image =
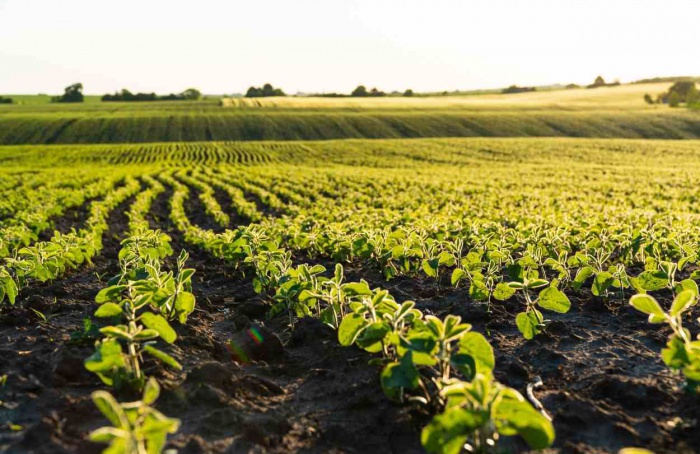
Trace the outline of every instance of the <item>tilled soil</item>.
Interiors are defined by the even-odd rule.
[[[308,452],[421,453],[419,437],[426,417],[385,399],[379,384],[379,370],[367,364],[371,356],[355,348],[340,348],[334,332],[313,319],[301,319],[290,332],[285,317],[269,320],[266,316],[269,306],[264,297],[253,293],[250,278],[199,251],[186,248],[191,254],[189,265],[197,270],[194,280],[197,308],[185,326],[177,326],[178,340],[166,348],[184,367],[183,371],[168,370],[147,359],[146,372],[158,378],[164,390],[156,406],[167,415],[182,419],[180,431],[169,439],[169,446],[183,453],[267,452],[272,453]],[[379,272],[359,264],[345,266],[348,280],[365,279],[373,285],[388,288],[398,301],[414,299],[421,310],[439,315],[456,313],[489,338],[497,354],[496,375],[500,381],[525,393],[526,385],[539,375],[545,384],[535,393],[553,417],[558,437],[551,452],[581,453],[614,452],[625,446],[644,446],[659,452],[698,452],[700,445],[698,398],[683,391],[680,377],[669,372],[659,357],[669,331],[648,325],[645,318],[625,304],[606,304],[586,292],[573,297],[569,314],[546,314],[552,321],[546,333],[531,341],[524,341],[514,325],[515,314],[523,307],[515,298],[505,303],[495,302],[488,313],[486,306],[470,300],[466,289],[439,288],[432,279],[401,277],[385,283]],[[90,401],[90,392],[107,388],[83,367],[83,361],[92,353],[94,340],[71,342],[71,335],[95,309],[94,296],[117,271],[117,251],[127,225],[126,202],[113,213],[102,253],[95,263],[52,283],[25,288],[17,305],[3,308],[0,314],[0,375],[7,374],[6,386],[0,387],[0,451],[22,453],[99,453],[103,446],[86,441],[88,432],[107,423]],[[172,235],[176,252],[185,246],[167,218],[170,188],[157,199],[151,211],[152,223]],[[200,226],[209,223],[193,192],[187,207],[190,218]],[[508,451],[524,451],[526,447],[514,439],[503,444]],[[230,340],[245,353],[232,354]],[[252,328],[263,337],[261,342],[253,341]],[[44,323],[32,308],[51,318]],[[330,274],[333,264],[325,263]],[[295,262],[309,261],[297,256]]]

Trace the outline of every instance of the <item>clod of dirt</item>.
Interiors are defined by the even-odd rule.
[[[282,437],[291,430],[291,426],[285,417],[279,414],[272,412],[261,414],[254,414],[249,416],[242,422],[243,428],[243,438],[256,444],[269,447],[281,441]]]
[[[269,306],[260,300],[248,300],[235,305],[234,308],[237,313],[253,319],[261,318],[268,312]]]
[[[278,336],[272,331],[260,323],[253,321],[248,327],[237,332],[233,335],[230,344],[231,353],[234,361],[240,363],[245,363],[253,361],[269,361],[284,355],[284,348]]]
[[[187,443],[182,450],[178,451],[182,454],[205,454],[207,451],[207,445],[205,441],[201,437],[197,435],[192,435]]]
[[[93,376],[87,372],[84,366],[84,359],[90,355],[85,352],[89,349],[84,349],[64,348],[60,354],[60,358],[57,362],[54,372],[54,376],[57,384],[63,383],[66,384],[85,382],[89,381]]]
[[[216,407],[223,407],[229,404],[231,398],[229,393],[209,384],[204,383],[188,396],[191,401]]]
[[[628,379],[624,377],[614,376],[610,376],[602,379],[592,387],[592,391],[599,393],[601,398],[610,398],[616,401],[624,403],[624,407],[637,410],[643,410],[647,407],[649,402],[661,401],[668,397],[662,390],[655,386],[638,379]]]
[[[237,388],[245,390],[252,395],[260,395],[265,396],[280,395],[285,393],[283,388],[273,382],[262,377],[251,375],[247,375],[235,381],[235,384]]]
[[[222,363],[211,361],[195,367],[187,376],[187,382],[206,383],[219,387],[225,387],[226,384],[229,383],[233,375],[233,371],[227,368]]]
[[[304,317],[297,322],[289,343],[290,346],[304,345],[322,340],[333,340],[337,332],[316,318]]]
[[[30,308],[38,311],[43,312],[50,308],[50,302],[45,299],[45,298],[41,296],[36,294],[32,294],[22,301],[23,307]]]

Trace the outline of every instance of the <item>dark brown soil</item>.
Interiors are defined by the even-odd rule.
[[[85,223],[90,214],[90,203],[94,200],[88,200],[83,205],[66,209],[63,214],[51,220],[53,225],[39,234],[39,241],[48,241],[53,237],[55,230],[63,234],[69,233],[72,229],[79,230]]]
[[[147,359],[146,372],[159,378],[164,390],[156,406],[167,415],[182,419],[182,426],[168,444],[182,453],[266,452],[275,453],[308,452],[421,453],[419,434],[425,418],[387,400],[380,389],[377,369],[367,364],[371,356],[354,348],[339,347],[334,332],[312,319],[302,319],[291,333],[284,317],[267,321],[265,315],[269,307],[265,299],[252,291],[251,279],[198,251],[187,249],[191,254],[189,265],[196,269],[194,284],[198,307],[185,326],[177,326],[178,338],[173,346],[163,347],[185,366],[182,372],[167,370]],[[697,452],[700,442],[697,420],[700,416],[700,399],[683,392],[680,378],[667,371],[659,355],[668,333],[646,323],[644,318],[626,305],[606,304],[588,294],[573,296],[570,314],[546,314],[552,321],[546,333],[526,343],[515,328],[514,319],[520,307],[517,300],[493,304],[490,314],[484,305],[471,301],[465,289],[438,288],[433,280],[401,277],[386,283],[375,269],[357,264],[345,266],[348,280],[364,278],[374,286],[387,287],[399,301],[414,299],[423,311],[437,314],[456,313],[490,339],[497,354],[497,378],[522,392],[535,375],[543,378],[544,387],[535,392],[553,418],[558,437],[551,452],[582,453],[615,452],[623,446],[644,446],[659,452]],[[3,308],[0,314],[0,375],[7,374],[7,384],[0,388],[0,451],[22,453],[98,453],[102,447],[85,440],[88,432],[107,423],[88,398],[91,392],[106,387],[83,367],[83,360],[93,352],[92,342],[70,342],[70,333],[79,329],[95,309],[94,296],[116,271],[118,244],[126,226],[125,203],[114,212],[102,254],[93,267],[83,269],[53,283],[25,288],[17,306]],[[170,188],[155,201],[151,223],[172,235],[175,252],[185,246],[167,218]],[[209,221],[195,196],[187,211],[196,225],[205,226]],[[229,350],[230,339],[247,354],[247,362]],[[525,450],[516,439],[504,444],[509,451]],[[248,333],[254,327],[265,340],[254,343]],[[37,309],[52,319],[43,324],[30,308]]]

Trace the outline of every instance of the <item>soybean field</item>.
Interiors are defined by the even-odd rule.
[[[696,141],[560,138],[457,138],[242,141],[176,141],[160,136],[160,143],[41,144],[44,140],[0,148],[0,421],[0,450],[11,452],[163,452],[389,452],[412,453],[509,452],[616,452],[630,446],[659,452],[695,452],[700,445],[698,285],[700,278],[700,143]],[[219,109],[267,110],[273,107],[215,107]]]

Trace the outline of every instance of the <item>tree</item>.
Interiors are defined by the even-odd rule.
[[[694,98],[698,93],[695,82],[691,81],[681,81],[675,83],[669,90],[669,95],[673,93],[677,93],[679,98],[681,102],[687,102],[689,98]]]
[[[700,102],[700,93],[696,90],[690,93],[689,93],[687,97],[686,98],[686,103],[689,104],[695,104],[699,102]]]
[[[654,104],[654,101],[651,95],[647,93],[647,94],[644,95],[644,101],[648,104]]]
[[[507,88],[503,89],[502,92],[504,94],[514,94],[519,93],[532,92],[536,91],[536,87],[520,87],[516,85],[512,85]]]
[[[189,88],[184,91],[181,94],[184,99],[189,100],[197,100],[201,98],[202,97],[202,93],[197,89],[193,88]]]
[[[52,98],[52,102],[65,103],[80,103],[84,101],[83,91],[83,87],[82,83],[76,83],[65,88],[64,95]]]
[[[679,94],[675,92],[671,92],[668,97],[668,102],[670,107],[674,108],[679,106],[681,99]]]
[[[658,98],[660,102],[667,103],[672,107],[677,107],[682,103],[687,103],[691,104],[697,102],[700,98],[700,94],[697,89],[696,85],[694,81],[678,81],[671,86],[668,92],[662,93]]]
[[[262,97],[283,96],[287,96],[282,90],[278,88],[274,88],[271,84],[267,83],[261,88],[251,86],[246,93],[245,97],[251,98]]]
[[[258,97],[262,97],[262,90],[256,87],[251,86],[247,91],[245,97],[252,98]]]
[[[0,104],[11,104],[14,102],[12,98],[0,96]]]
[[[601,76],[597,76],[593,84],[595,86],[605,86],[606,84],[604,78]]]
[[[414,96],[414,94],[413,90],[409,89],[407,89],[403,94],[404,97],[410,97]]]
[[[352,97],[366,97],[370,95],[367,91],[366,87],[362,85],[359,85],[351,94]]]

